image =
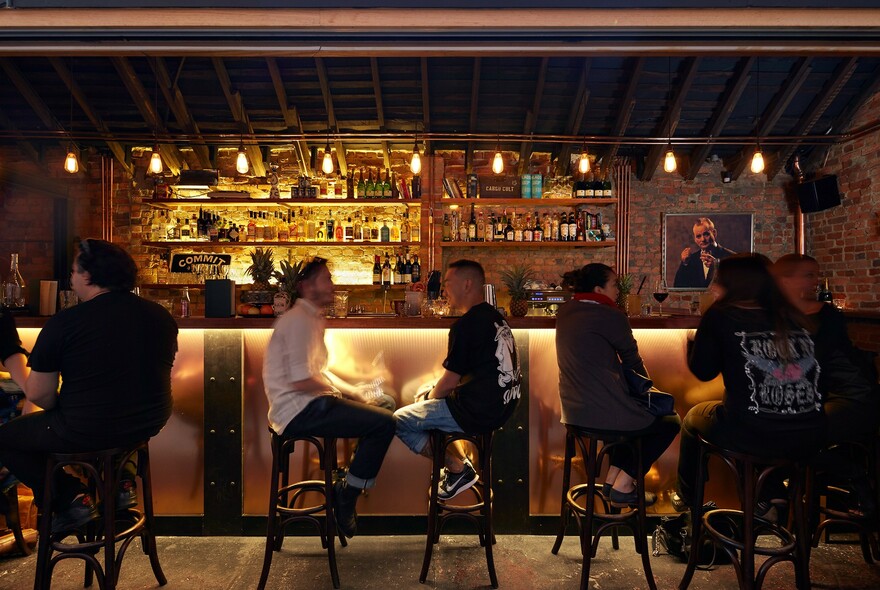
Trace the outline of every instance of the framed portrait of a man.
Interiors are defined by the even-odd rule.
[[[663,276],[670,291],[705,290],[713,281],[718,262],[732,254],[753,251],[753,215],[749,213],[722,213],[698,212],[694,213],[664,213],[662,226]]]

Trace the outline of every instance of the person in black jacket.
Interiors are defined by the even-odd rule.
[[[698,248],[686,247],[681,254],[681,262],[674,279],[674,288],[707,288],[714,278],[718,261],[736,253],[717,244],[717,231],[712,220],[706,217],[702,217],[697,219],[693,227],[694,240]]]

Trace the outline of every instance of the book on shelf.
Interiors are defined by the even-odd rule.
[[[443,184],[445,191],[449,197],[455,199],[459,199],[463,198],[463,194],[459,185],[456,179],[444,177],[443,180]]]

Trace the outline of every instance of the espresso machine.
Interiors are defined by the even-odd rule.
[[[571,293],[567,291],[548,288],[546,289],[531,289],[527,290],[528,311],[526,316],[551,317],[556,315],[560,306],[571,298]]]

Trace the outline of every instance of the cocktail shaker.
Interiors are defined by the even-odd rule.
[[[496,299],[495,288],[493,284],[484,284],[483,287],[484,297],[485,301],[494,307],[497,307]]]

